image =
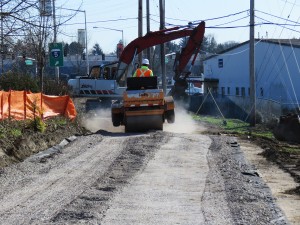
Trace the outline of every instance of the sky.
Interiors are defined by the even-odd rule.
[[[77,40],[77,29],[85,29],[85,14],[87,23],[88,49],[91,49],[97,42],[106,54],[115,51],[117,43],[122,39],[122,33],[123,35],[125,46],[131,41],[138,37],[138,0],[56,0],[56,14],[58,23],[64,23],[59,27],[58,40],[70,43]],[[187,25],[189,21],[195,24],[205,20],[206,24],[205,35],[212,35],[218,43],[224,43],[229,41],[242,42],[249,40],[249,18],[250,0],[165,0],[165,19],[167,28]],[[287,39],[296,38],[300,38],[300,0],[255,0],[255,38],[273,38],[278,39],[283,38]],[[153,31],[159,30],[159,0],[149,0],[150,4],[150,30]],[[143,35],[146,35],[146,0],[143,0]],[[78,9],[87,13],[80,12],[74,13],[71,9]],[[73,18],[69,18],[72,14]]]

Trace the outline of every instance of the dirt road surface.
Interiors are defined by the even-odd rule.
[[[238,142],[235,138],[224,136],[210,136],[199,134],[206,128],[183,119],[175,125],[166,125],[163,131],[154,131],[146,133],[134,133],[124,134],[122,128],[118,129],[106,128],[86,136],[79,137],[55,155],[33,156],[20,163],[1,169],[0,174],[0,212],[1,224],[152,224],[289,224],[284,213],[278,206],[269,188],[252,165],[247,162]]]

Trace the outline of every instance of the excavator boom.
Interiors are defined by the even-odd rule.
[[[195,55],[199,52],[200,46],[203,40],[205,29],[205,24],[206,23],[202,22],[193,30],[185,47],[180,55],[179,60],[179,62],[177,70],[180,72],[182,72],[188,63],[193,54],[195,54]]]
[[[174,28],[157,31],[148,33],[143,37],[139,37],[134,40],[125,47],[119,59],[118,72],[116,78],[118,82],[123,77],[128,66],[134,59],[135,55],[139,54],[143,50],[156,45],[161,44],[180,38],[189,36],[190,41],[189,41],[185,51],[181,58],[180,67],[184,69],[194,51],[196,46],[200,46],[203,39],[205,27],[205,22],[201,22],[198,26],[194,28],[188,27],[183,28],[179,27],[174,27]]]
[[[205,29],[205,24],[206,23],[202,22],[195,28],[190,36],[188,41],[185,47],[183,48],[181,53],[176,56],[174,69],[175,75],[174,73],[173,80],[175,81],[170,93],[176,100],[183,99],[187,97],[187,95],[185,92],[188,86],[187,78],[191,73],[191,69],[199,52],[201,44],[203,40]],[[192,56],[193,55],[194,55],[188,72],[183,75],[183,72],[185,68]]]

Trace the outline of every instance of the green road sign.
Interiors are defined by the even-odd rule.
[[[63,48],[62,43],[49,43],[49,50],[50,66],[60,67],[63,66]]]
[[[25,62],[26,65],[33,65],[33,61],[29,59],[26,59]]]

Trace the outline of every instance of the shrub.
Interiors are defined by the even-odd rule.
[[[34,93],[38,92],[40,91],[37,80],[30,75],[17,73],[15,72],[8,72],[0,76],[0,89],[5,90],[3,91],[16,90],[20,90],[18,91],[25,90],[29,90]]]

